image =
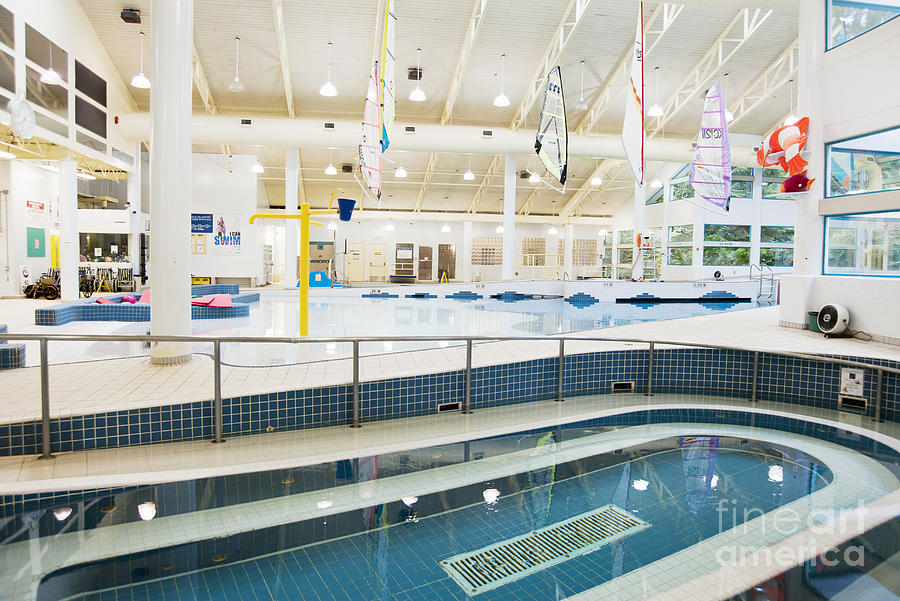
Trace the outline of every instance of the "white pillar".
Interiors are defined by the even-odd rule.
[[[633,243],[635,259],[632,272],[632,280],[637,281],[643,279],[644,265],[643,256],[637,242],[637,236],[643,233],[645,226],[646,194],[646,180],[642,185],[635,182],[634,193],[634,223],[633,227],[634,237]],[[646,179],[646,168],[643,175]]]
[[[516,156],[511,154],[505,156],[504,187],[503,214],[503,222],[504,232],[503,237],[502,280],[509,281],[514,280],[515,268],[515,243],[516,239],[515,224],[516,184]]]
[[[190,278],[191,144],[193,0],[152,0],[153,28],[152,40],[153,74],[151,93],[151,253],[152,292],[151,333],[155,335],[187,335],[191,334]],[[151,364],[173,364],[187,362],[191,356],[190,345],[182,343],[160,343],[151,350]]]
[[[142,175],[141,168],[140,143],[135,143],[135,155],[134,170],[129,173],[127,181],[127,199],[129,207],[129,234],[128,254],[134,276],[138,276],[139,264],[140,235],[143,229],[141,222],[141,181]]]
[[[459,271],[459,277],[462,282],[472,282],[472,248],[473,244],[472,225],[472,221],[465,221],[463,224],[463,238],[462,247],[456,255],[462,259]]]
[[[298,204],[299,174],[299,149],[295,147],[288,147],[285,152],[285,215],[299,215]],[[288,289],[295,289],[297,282],[297,268],[299,220],[285,220],[284,253],[284,286]]]
[[[76,163],[71,160],[64,160],[59,162],[59,210],[60,232],[59,257],[61,296],[62,300],[77,300],[79,295],[78,284],[79,240],[77,217],[77,177]]]
[[[810,119],[805,150],[810,151],[809,174],[824,173],[825,158],[822,121],[823,113],[821,109],[823,66],[825,54],[825,36],[822,29],[826,19],[826,3],[816,0],[801,0],[799,6],[799,29],[798,94],[799,116],[808,116]],[[822,274],[824,221],[817,211],[824,194],[825,179],[818,175],[807,193],[797,195],[794,262],[794,275],[814,276]]]
[[[567,274],[567,279],[573,280],[576,279],[573,269],[573,248],[574,224],[568,224],[564,226],[565,228],[563,267],[564,273]]]

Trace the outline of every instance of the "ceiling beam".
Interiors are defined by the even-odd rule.
[[[421,185],[414,206],[414,212],[418,213],[421,211],[424,203],[426,190],[432,178],[436,165],[438,153],[432,152],[429,154]]]
[[[195,45],[192,42],[192,79],[208,115],[217,115],[218,111],[211,92],[206,75],[201,62]],[[231,170],[231,157],[232,153],[229,145],[221,144],[220,149],[224,158],[226,167],[230,173]]]
[[[605,188],[609,186],[624,166],[626,162],[619,160],[603,160],[599,164],[588,177],[585,181],[574,193],[560,210],[559,216],[564,218],[571,216],[586,198],[593,192],[602,192]],[[593,178],[598,176],[602,178],[603,182],[599,187],[592,186],[590,182]]]
[[[591,131],[596,125],[605,111],[611,104],[612,99],[621,91],[625,89],[630,78],[633,41],[630,40],[617,63],[610,72],[604,84],[576,129],[576,134],[583,134]],[[644,54],[646,66],[646,60],[651,54],[682,13],[684,6],[679,4],[663,3],[656,7],[645,22],[645,43],[647,48]]]
[[[537,200],[543,187],[541,184],[533,187],[528,196],[523,203],[518,212],[521,215],[529,215],[534,204]]]
[[[468,23],[465,36],[450,83],[450,87],[443,110],[440,123],[444,125],[450,122],[452,114],[460,89],[467,62],[476,38],[482,24],[488,0],[475,0],[473,10]]]
[[[290,68],[288,60],[287,46],[282,4],[282,0],[272,0],[273,14],[275,23],[276,37],[286,103],[287,111],[290,118],[295,118],[295,113]]]
[[[728,125],[732,128],[748,114],[771,99],[772,93],[789,83],[792,79],[796,80],[799,56],[799,38],[795,38],[785,49],[750,85],[743,94],[732,102],[731,110],[735,119]]]
[[[500,167],[503,163],[504,157],[500,155],[494,155],[475,194],[467,207],[466,212],[474,214],[482,200],[487,190],[490,183],[497,174]]]
[[[548,73],[556,64],[574,35],[576,29],[591,4],[591,0],[570,0],[561,20],[552,38],[549,46],[540,60],[538,68],[531,80],[525,95],[516,112],[511,124],[511,129],[519,129],[523,124],[543,91],[544,81]]]

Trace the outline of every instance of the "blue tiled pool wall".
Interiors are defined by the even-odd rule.
[[[150,305],[138,303],[121,303],[122,298],[129,294],[139,298],[140,292],[109,295],[107,298],[117,304],[100,304],[94,299],[82,300],[35,309],[35,324],[43,326],[58,326],[74,321],[150,321]],[[238,284],[192,285],[191,290],[192,296],[212,294],[232,294],[233,307],[227,308],[191,306],[192,319],[211,319],[249,316],[249,303],[259,302],[259,292],[240,293]]]
[[[25,347],[24,343],[10,343],[5,340],[0,340],[0,369],[8,369],[24,367],[25,363]],[[0,324],[0,334],[7,333],[7,324]]]
[[[157,407],[125,410],[92,415],[51,419],[51,445],[53,452],[147,444],[213,437],[211,400]],[[349,424],[352,410],[352,389],[349,384],[236,397],[223,399],[223,433],[228,436]],[[752,352],[705,349],[661,349],[654,352],[653,392],[708,394],[751,398]],[[455,371],[360,383],[360,414],[362,422],[434,414],[441,403],[464,402],[464,371]],[[836,410],[841,366],[760,353],[757,398]],[[472,369],[472,410],[556,398],[558,361],[555,357]],[[648,350],[620,350],[566,356],[563,391],[565,396],[611,393],[613,382],[634,382],[634,392],[646,392]],[[29,422],[0,425],[0,456],[40,453],[40,422]],[[882,385],[882,418],[898,422],[899,377],[885,373]],[[866,373],[865,395],[870,404],[864,415],[874,417],[875,374]],[[879,364],[894,368],[898,363],[886,361]]]

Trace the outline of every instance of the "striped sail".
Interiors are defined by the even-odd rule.
[[[695,192],[693,201],[704,208],[723,214],[728,212],[731,197],[732,167],[730,148],[723,98],[720,86],[717,82],[707,93],[694,157],[691,167],[689,180]]]
[[[543,104],[534,149],[547,171],[553,175],[561,185],[565,186],[567,174],[567,127],[560,66],[551,70],[546,79]]]
[[[393,13],[391,0],[387,0],[384,27],[384,34],[382,42],[382,70],[381,74],[382,102],[382,151],[386,151],[390,145],[395,117],[395,38],[396,18]]]
[[[376,202],[380,203],[382,184],[382,157],[380,112],[379,107],[378,62],[376,61],[373,66],[369,82],[363,117],[361,140],[359,147],[359,163],[366,186]]]
[[[643,4],[641,1],[633,51],[630,81],[627,91],[626,108],[621,138],[626,156],[637,183],[643,186],[644,178],[644,109],[643,105],[644,87],[643,58],[644,41],[643,26]]]

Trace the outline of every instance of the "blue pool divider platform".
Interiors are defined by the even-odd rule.
[[[83,300],[41,308],[35,310],[35,325],[46,326],[58,326],[74,321],[105,321],[144,322],[150,320],[151,304],[133,304],[120,302],[126,294],[107,296],[114,304],[99,304],[95,299]],[[213,294],[231,294],[233,307],[225,307],[190,306],[192,319],[217,319],[249,316],[250,303],[259,301],[260,296],[258,292],[240,293],[238,284],[211,284],[191,286],[192,297]],[[127,293],[138,297],[139,293]]]
[[[25,363],[25,343],[8,343],[4,340],[0,340],[0,369],[8,369],[24,367]],[[7,324],[0,324],[0,334],[7,333]]]

